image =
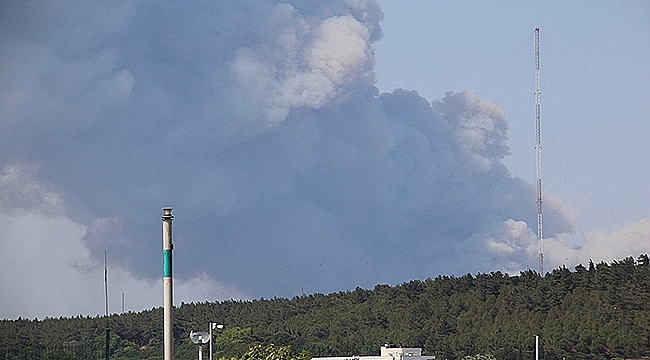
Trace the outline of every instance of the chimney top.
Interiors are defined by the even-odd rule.
[[[162,208],[163,213],[162,218],[163,220],[172,219],[173,219],[172,210],[174,209],[171,207],[164,207],[166,208]]]

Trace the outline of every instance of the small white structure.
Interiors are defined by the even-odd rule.
[[[210,341],[211,341],[211,336],[209,333],[205,332],[197,332],[191,331],[190,334],[190,338],[195,344],[199,345],[198,360],[202,360],[202,345]]]
[[[338,357],[324,357],[312,358],[312,360],[426,360],[435,359],[435,356],[421,356],[421,348],[412,348],[392,347],[387,344],[382,346],[381,347],[381,356],[360,356]]]

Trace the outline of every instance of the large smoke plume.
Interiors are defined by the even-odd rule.
[[[172,3],[83,1],[30,4],[20,1],[4,1],[0,7],[0,141],[0,220],[16,226],[0,236],[3,246],[21,247],[56,242],[68,247],[49,265],[70,270],[69,278],[90,289],[99,271],[98,257],[106,249],[119,269],[110,288],[117,293],[159,288],[150,284],[160,276],[160,207],[175,207],[175,274],[188,285],[186,293],[209,298],[291,296],[305,292],[328,292],[446,274],[499,270],[515,273],[536,263],[534,187],[511,175],[501,161],[508,154],[506,113],[472,91],[450,92],[441,100],[429,101],[414,91],[400,90],[380,94],[375,85],[373,44],[382,38],[382,11],[373,0],[283,1],[239,1]],[[549,238],[571,230],[573,218],[558,201],[548,199],[545,233]],[[67,314],[92,311],[91,300],[81,300],[72,308],[52,308]],[[4,316],[21,315],[11,298],[3,297]],[[43,297],[37,290],[24,290],[20,297]],[[8,266],[2,273],[20,277],[17,270]],[[33,278],[34,288],[47,280]],[[3,281],[3,288],[16,289]]]

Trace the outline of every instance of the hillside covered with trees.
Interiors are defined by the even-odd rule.
[[[457,277],[440,276],[433,279],[415,280],[395,286],[384,285],[329,294],[310,294],[287,299],[280,298],[245,301],[226,301],[182,304],[174,312],[175,359],[193,359],[197,358],[197,348],[187,339],[190,331],[207,331],[209,321],[225,324],[225,328],[217,333],[214,348],[216,357],[251,359],[252,346],[260,344],[264,347],[272,345],[283,350],[288,360],[287,349],[293,349],[294,356],[305,359],[305,350],[313,356],[341,356],[378,354],[382,344],[389,342],[409,347],[421,347],[424,354],[444,359],[461,359],[478,354],[489,355],[497,359],[529,359],[534,357],[535,335],[540,335],[541,359],[585,359],[642,358],[650,356],[650,262],[646,254],[635,259],[629,258],[611,263],[579,265],[573,271],[560,267],[543,277],[531,270],[512,276],[498,272]],[[136,313],[128,313],[103,317],[90,317],[0,320],[0,359],[96,359],[104,357],[106,325],[111,329],[109,346],[112,359],[162,359],[162,307]]]

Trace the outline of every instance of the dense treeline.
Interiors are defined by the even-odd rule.
[[[540,335],[541,359],[586,359],[641,358],[650,356],[650,262],[647,255],[641,255],[636,261],[632,258],[606,263],[579,265],[572,271],[561,267],[543,277],[530,270],[513,277],[499,272],[458,277],[440,276],[434,279],[416,280],[396,286],[378,285],[372,290],[358,288],[352,291],[306,295],[288,299],[279,298],[248,301],[227,301],[183,304],[174,312],[175,359],[196,359],[197,348],[187,339],[191,330],[206,331],[210,320],[225,324],[225,329],[219,332],[214,345],[216,357],[240,357],[254,344],[290,345],[297,352],[306,350],[314,356],[343,356],[355,354],[378,354],[380,346],[386,342],[423,348],[424,353],[438,358],[459,359],[469,355],[484,354],[500,359],[529,359],[534,357],[535,335]],[[83,317],[36,320],[4,320],[0,322],[0,359],[80,359],[103,358],[106,325],[111,329],[109,346],[112,359],[162,359],[162,308],[104,317]]]

